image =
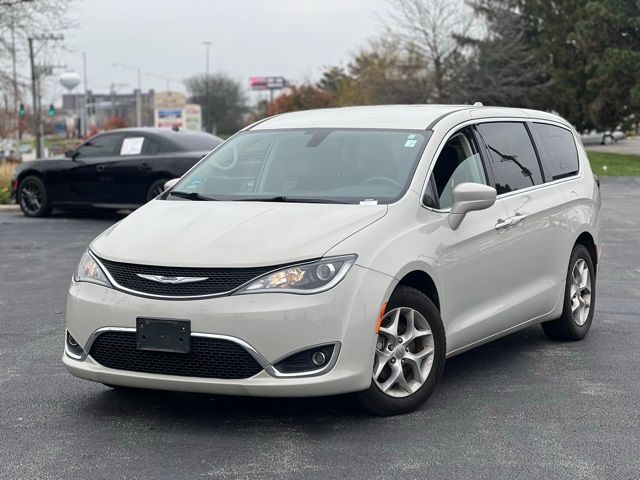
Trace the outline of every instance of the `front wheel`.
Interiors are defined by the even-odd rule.
[[[605,145],[611,145],[615,143],[615,141],[614,137],[610,135],[607,135],[603,137],[602,144]]]
[[[446,344],[444,328],[438,310],[428,297],[414,288],[399,286],[392,294],[378,332],[371,384],[367,390],[355,394],[363,408],[373,414],[386,416],[407,413],[418,409],[432,393],[444,367],[446,352]]]
[[[570,259],[566,282],[563,311],[562,315],[559,319],[542,323],[542,328],[548,337],[555,340],[573,341],[583,339],[587,334],[590,328],[594,313],[596,273],[591,256],[586,248],[582,245],[576,245],[573,250]]]
[[[48,216],[52,211],[45,184],[41,178],[32,175],[24,178],[20,183],[17,193],[16,198],[24,215],[28,217],[43,217]]]

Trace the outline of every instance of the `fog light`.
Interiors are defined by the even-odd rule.
[[[318,371],[329,368],[334,358],[336,344],[325,344],[327,345],[316,346],[294,353],[278,361],[273,366],[280,374],[302,374],[306,372],[311,372]]]
[[[326,360],[326,358],[325,354],[321,351],[315,351],[312,356],[312,360],[315,365],[320,366],[324,364]]]
[[[66,348],[67,354],[73,358],[78,359],[82,359],[85,353],[82,347],[78,343],[72,335],[67,331],[66,334]]]

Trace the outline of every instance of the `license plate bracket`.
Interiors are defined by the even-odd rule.
[[[159,319],[153,318],[138,317],[136,320],[136,349],[141,350],[180,353],[188,353],[190,350],[190,337],[191,331],[190,320]]]

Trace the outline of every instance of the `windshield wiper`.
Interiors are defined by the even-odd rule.
[[[343,204],[348,204],[349,202],[331,199],[318,199],[299,197],[277,196],[271,197],[254,197],[256,198],[249,197],[238,199],[234,199],[234,201],[245,201],[268,202],[280,202],[284,203],[288,202],[293,203],[320,203]]]
[[[191,200],[200,201],[217,201],[217,199],[209,197],[204,196],[196,192],[173,191],[168,192],[170,195]]]

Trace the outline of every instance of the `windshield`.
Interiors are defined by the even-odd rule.
[[[278,201],[304,201],[325,203],[358,203],[362,201],[389,203],[399,198],[407,189],[416,166],[431,132],[421,131],[345,129],[321,129],[262,130],[244,132],[234,137],[206,157],[190,172],[183,177],[173,190],[177,195],[170,194],[168,198],[173,200],[186,199]]]

